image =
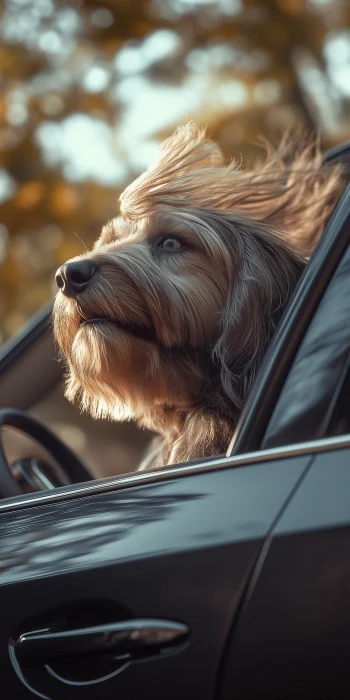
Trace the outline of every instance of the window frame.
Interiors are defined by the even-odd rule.
[[[221,470],[245,467],[309,455],[332,452],[350,448],[350,433],[339,436],[290,445],[262,450],[231,457],[219,456],[195,462],[185,463],[153,470],[122,475],[115,477],[109,477],[58,488],[52,491],[44,491],[0,500],[0,515],[4,512],[12,512],[33,507],[44,505],[50,506],[60,502],[65,502],[95,495],[101,495],[133,487],[146,486],[165,481]]]
[[[338,395],[342,392],[342,386],[346,378],[349,365],[350,347],[350,330],[349,326],[350,312],[350,247],[347,248],[330,281],[299,347],[273,411],[262,442],[262,449],[276,447],[284,444],[328,437],[328,425],[331,421]]]
[[[253,386],[226,455],[235,456],[260,449],[270,420],[297,352],[331,279],[349,244],[350,228],[350,185],[348,185],[329,221],[321,238],[300,279],[263,360],[256,382]]]

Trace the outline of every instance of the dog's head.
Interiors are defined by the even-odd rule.
[[[121,215],[106,225],[92,250],[69,262],[58,271],[57,279],[59,288],[54,310],[55,335],[69,369],[66,395],[71,401],[79,396],[82,406],[96,416],[107,416],[118,419],[147,417],[157,406],[182,410],[208,402],[220,411],[226,400],[236,414],[240,410],[276,324],[304,265],[304,260],[293,243],[307,254],[321,231],[338,195],[340,175],[338,169],[324,169],[319,154],[312,154],[310,148],[300,150],[288,165],[285,161],[286,143],[276,152],[268,152],[266,160],[245,172],[234,162],[224,168],[219,147],[204,138],[204,131],[191,124],[179,130],[163,144],[158,162],[126,188],[121,197]]]

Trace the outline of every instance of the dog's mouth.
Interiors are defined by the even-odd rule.
[[[88,318],[81,316],[80,321],[80,327],[85,327],[89,325],[94,326],[104,324],[114,325],[123,331],[136,338],[150,342],[157,342],[156,334],[154,330],[145,326],[143,326],[131,323],[125,323],[118,320],[105,317],[94,317]]]

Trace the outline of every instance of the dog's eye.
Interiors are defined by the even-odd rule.
[[[173,250],[178,249],[182,247],[181,243],[178,239],[168,237],[170,238],[165,238],[161,239],[158,243],[158,247],[164,249],[169,250]]]

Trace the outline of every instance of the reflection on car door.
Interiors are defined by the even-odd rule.
[[[157,700],[189,697],[203,700],[213,697],[222,651],[234,616],[271,528],[308,468],[310,453],[285,459],[266,453],[258,464],[246,457],[239,468],[239,460],[220,459],[188,469],[176,469],[143,485],[136,474],[133,486],[123,489],[96,485],[96,494],[89,496],[89,485],[83,485],[57,500],[60,491],[48,495],[40,494],[35,501],[3,503],[0,518],[0,604],[2,615],[0,634],[0,679],[3,698],[31,698],[34,691],[39,697],[60,698],[151,698]],[[178,644],[161,637],[158,647],[135,649],[136,628],[146,621],[149,626],[152,622],[183,625],[189,632]],[[111,640],[111,625],[131,623],[135,631],[131,648],[125,643],[121,653],[110,644],[108,653],[100,653]],[[58,637],[64,633],[67,644],[60,647]],[[50,633],[47,648],[42,642]]]

